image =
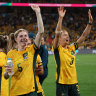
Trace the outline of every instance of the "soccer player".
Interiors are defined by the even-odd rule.
[[[35,72],[37,85],[38,87],[37,96],[45,96],[41,85],[39,81],[39,79],[38,75],[42,76],[44,73],[44,71],[41,58],[39,54],[37,56],[36,63],[36,67]],[[31,44],[35,41],[34,40],[33,36],[30,36],[29,34],[29,38],[30,38],[27,43],[26,46],[28,46],[33,45]],[[31,34],[31,33],[30,32],[30,34]]]
[[[89,8],[88,14],[89,20],[89,24],[88,22],[87,26],[79,39],[75,42],[70,45],[69,44],[69,38],[70,40],[68,32],[66,30],[62,30],[62,22],[64,15],[65,17],[66,10],[64,10],[64,7],[60,7],[59,9],[58,7],[58,11],[59,17],[57,27],[55,33],[55,37],[53,45],[54,53],[54,55],[57,67],[56,80],[56,96],[80,96],[80,92],[78,84],[76,71],[75,64],[75,51],[86,38],[89,34],[91,29],[91,27],[93,20],[91,13],[91,11]]]
[[[36,80],[35,71],[36,57],[37,59],[38,50],[40,42],[41,37],[44,32],[43,22],[42,20],[39,6],[35,5],[32,5],[31,8],[35,11],[37,18],[38,28],[38,32],[35,39],[34,44],[30,45],[32,46],[25,47],[27,42],[29,38],[28,35],[28,31],[24,29],[20,29],[16,31],[14,35],[16,43],[17,43],[16,47],[18,48],[9,51],[7,55],[8,58],[12,58],[11,59],[13,62],[13,67],[6,66],[6,70],[4,76],[6,79],[9,78],[9,74],[7,73],[14,71],[14,73],[11,78],[11,85],[10,92],[10,96],[18,96],[16,95],[23,96],[37,96],[37,91],[38,89]]]
[[[4,74],[5,70],[4,66],[6,65],[6,55],[5,50],[7,46],[7,39],[4,38],[4,36],[0,36],[0,96],[9,96],[8,90],[8,86],[9,78],[7,81],[4,77]]]
[[[41,84],[41,86],[43,82],[46,77],[47,77],[48,73],[48,51],[46,47],[44,37],[42,37],[41,40],[41,44],[39,53],[43,64],[44,74],[43,75],[39,75],[39,80]]]

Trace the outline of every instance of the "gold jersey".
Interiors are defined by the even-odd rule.
[[[77,75],[75,65],[75,51],[77,48],[77,43],[73,43],[75,44],[71,44],[70,46],[67,46],[67,49],[63,48],[61,45],[56,49],[54,49],[54,55],[57,68],[56,77],[57,83],[64,84],[73,84],[77,83]]]
[[[9,96],[9,79],[6,80],[4,77],[5,68],[4,65],[6,65],[6,54],[4,52],[0,52],[0,70],[1,74],[0,72],[1,76],[1,78],[0,76],[1,80],[0,82],[1,82],[0,90],[1,94],[0,92],[1,95],[0,96]]]
[[[11,79],[11,85],[10,92],[10,96],[15,96],[20,95],[27,94],[31,92],[37,91],[38,88],[37,87],[36,79],[35,74],[35,65],[38,52],[38,50],[35,44],[31,44],[33,45],[27,47],[26,50],[22,51],[18,51],[17,49],[11,50],[8,52],[7,57],[7,58],[11,58],[11,59],[13,62],[13,68],[14,74]]]

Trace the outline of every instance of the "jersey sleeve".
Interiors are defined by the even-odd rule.
[[[34,44],[36,43],[31,44],[33,45],[27,46],[26,51],[31,51],[33,55],[36,51],[36,53],[39,53],[39,48]]]
[[[14,53],[11,49],[7,54],[7,59],[10,58],[12,59],[14,55]]]
[[[2,56],[0,56],[0,67],[4,67],[2,66],[6,65],[6,54],[2,54]]]
[[[58,46],[55,50],[52,46],[52,50],[54,54],[55,53],[59,51],[60,50],[60,46]]]

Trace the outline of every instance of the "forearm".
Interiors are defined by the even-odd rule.
[[[41,38],[44,32],[44,28],[42,19],[41,14],[40,12],[36,12],[37,19],[38,27],[38,32],[35,39],[35,43],[37,47],[40,47],[40,44]]]
[[[64,19],[59,17],[58,22],[55,33],[55,38],[53,43],[53,47],[55,50],[58,46],[59,38],[59,36],[62,30],[62,20]]]
[[[37,47],[39,48],[40,46],[40,41],[42,37],[43,33],[40,33],[38,32],[34,41]]]
[[[83,37],[83,42],[89,34],[91,30],[91,25],[87,24],[87,25],[84,31],[81,36]]]
[[[58,22],[56,29],[56,31],[61,31],[62,29],[62,22],[63,18],[59,17]]]
[[[44,27],[42,17],[40,12],[36,12],[37,20],[38,28],[38,32],[42,33],[43,31],[44,33]]]
[[[87,26],[83,32],[81,36],[77,41],[78,46],[84,41],[89,34],[91,30],[91,25],[87,24]]]

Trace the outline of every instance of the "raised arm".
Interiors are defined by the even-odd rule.
[[[91,29],[91,27],[93,20],[91,13],[91,10],[89,8],[88,14],[89,20],[89,24],[88,22],[87,26],[81,36],[77,41],[78,47],[80,46],[80,45],[86,38],[89,34]]]
[[[38,27],[38,32],[34,41],[37,47],[39,47],[40,46],[40,42],[42,35],[44,32],[44,28],[42,19],[39,6],[37,5],[32,5],[31,8],[35,11],[37,19]]]
[[[66,9],[65,11],[63,6],[59,8],[58,7],[58,11],[59,17],[56,29],[55,34],[55,38],[53,43],[53,47],[55,50],[58,46],[59,36],[62,30],[62,22],[64,15],[65,17]]]

